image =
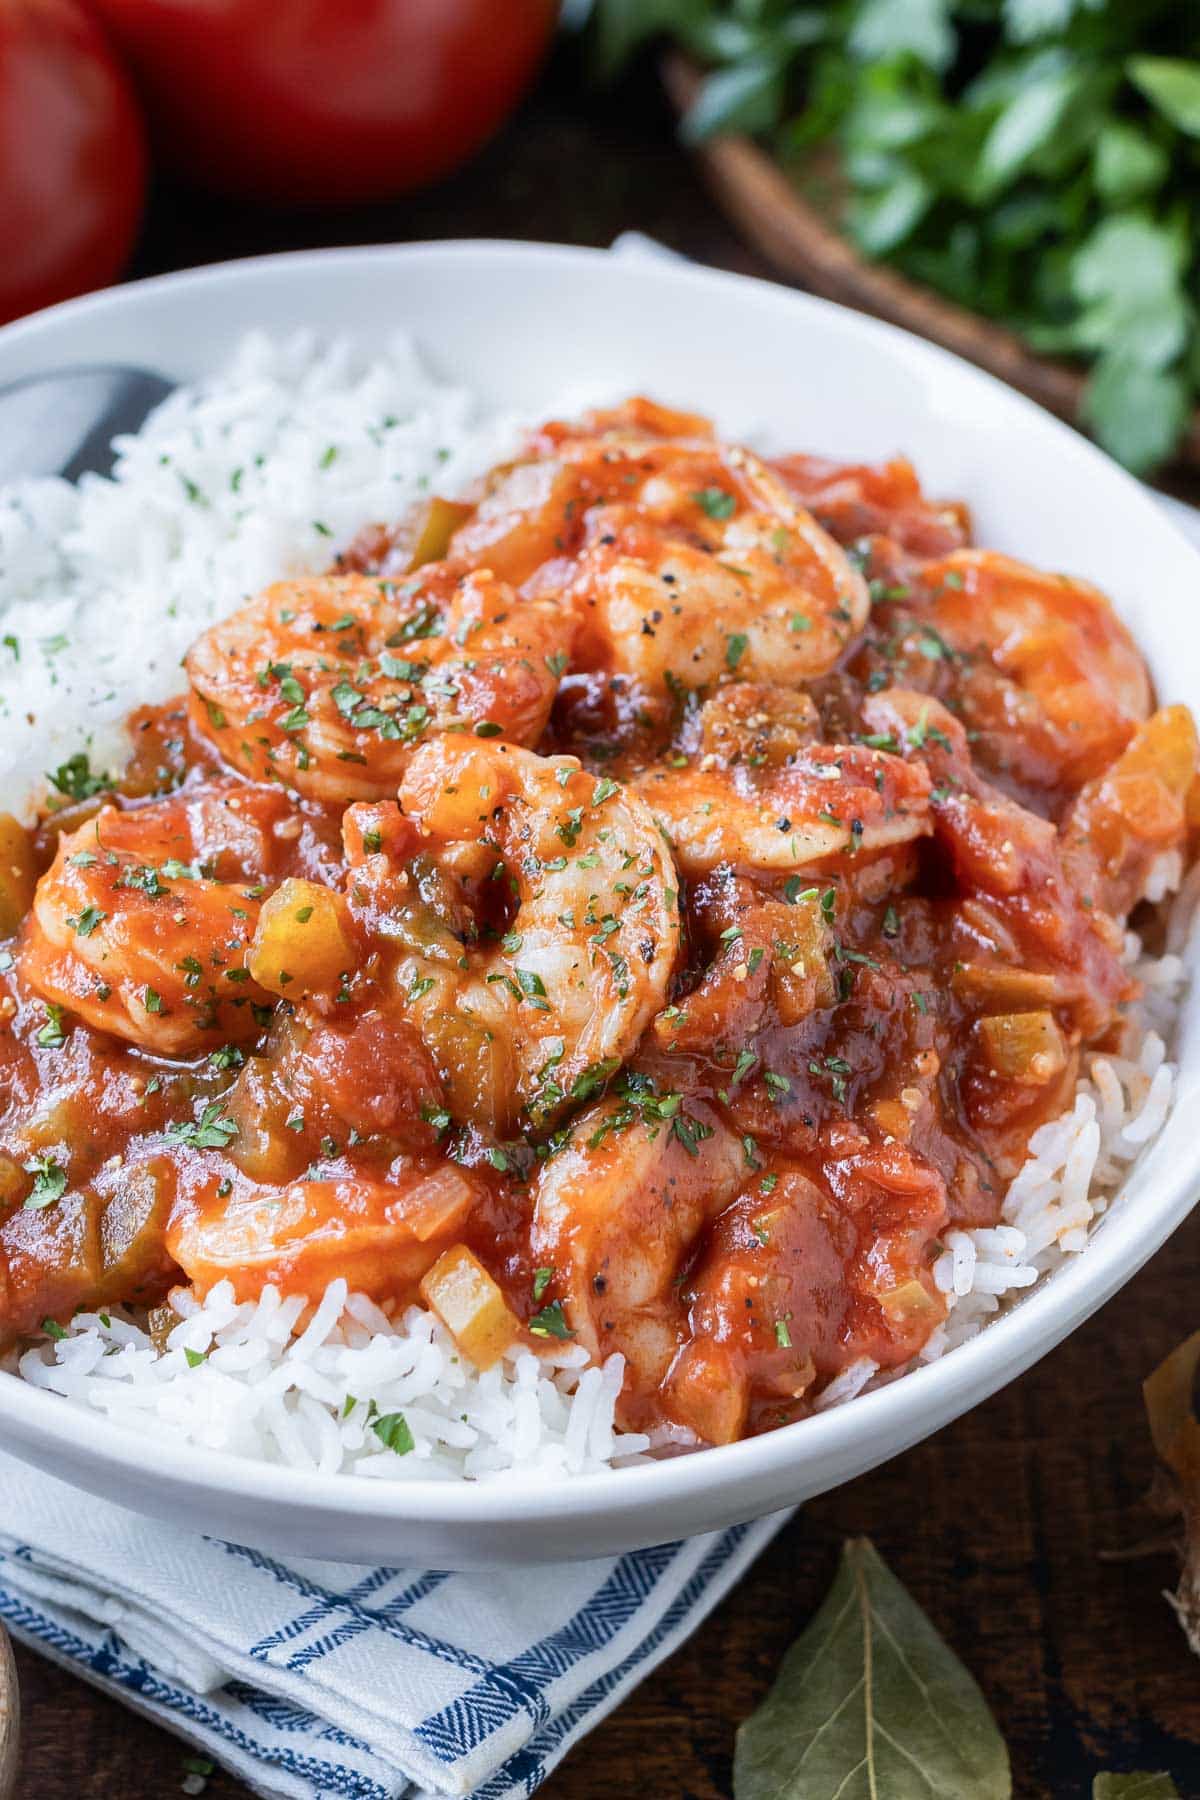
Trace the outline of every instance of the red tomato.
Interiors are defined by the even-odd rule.
[[[0,319],[8,319],[106,283],[119,273],[132,247],[140,217],[145,185],[145,150],[140,116],[129,82],[110,51],[98,26],[74,0],[0,0]]]
[[[553,27],[558,0],[93,0],[141,82],[164,155],[193,180],[211,189],[276,201],[319,203],[357,202],[383,198],[433,180],[468,158],[504,121],[532,78]]]

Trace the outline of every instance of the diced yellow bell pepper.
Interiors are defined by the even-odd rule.
[[[246,965],[255,982],[269,991],[288,998],[335,990],[342,975],[353,968],[355,957],[349,933],[347,911],[342,897],[320,883],[299,879],[288,879],[264,902],[255,935],[246,957]]]
[[[420,1282],[420,1296],[437,1314],[470,1361],[481,1370],[493,1365],[518,1335],[520,1323],[507,1304],[501,1290],[473,1253],[461,1243],[444,1252]]]
[[[1067,1048],[1054,1016],[1049,1011],[1037,1010],[984,1017],[978,1021],[977,1028],[991,1067],[1001,1077],[1024,1084],[1039,1086],[1049,1083],[1066,1068]]]
[[[36,873],[30,834],[12,814],[0,813],[0,938],[8,938],[15,934],[31,905],[36,883]]]
[[[914,1323],[928,1321],[930,1328],[939,1321],[944,1311],[944,1304],[929,1292],[915,1277],[877,1295],[878,1303],[892,1324],[900,1328],[905,1328]]]
[[[434,496],[421,509],[415,519],[409,568],[413,570],[446,556],[454,532],[475,511],[471,505]]]

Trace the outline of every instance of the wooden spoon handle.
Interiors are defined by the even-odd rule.
[[[19,1694],[15,1664],[7,1635],[0,1625],[0,1800],[12,1800],[16,1793],[19,1728]]]

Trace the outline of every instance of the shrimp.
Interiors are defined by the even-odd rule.
[[[929,597],[914,623],[933,626],[950,656],[934,659],[934,669],[948,663],[946,675],[958,702],[954,710],[973,735],[973,755],[988,768],[1035,784],[1048,773],[1053,785],[1069,783],[1074,789],[1103,772],[1124,748],[1151,708],[1151,690],[1143,658],[1105,596],[1085,581],[1044,573],[990,550],[961,550],[923,568],[915,591]]]
[[[280,1011],[260,1052],[248,1056],[222,1100],[215,1136],[227,1141],[183,1160],[167,1236],[172,1256],[202,1290],[231,1278],[240,1298],[254,1298],[268,1281],[286,1291],[317,1295],[338,1274],[374,1297],[415,1297],[416,1283],[468,1218],[483,1190],[477,1177],[444,1160],[433,1123],[444,1102],[436,1072],[400,1001],[379,996],[364,1009],[340,1011],[306,999]]]
[[[677,1281],[702,1230],[736,1194],[747,1172],[744,1148],[708,1104],[662,1088],[647,1076],[630,1072],[606,1098],[579,1115],[564,1146],[545,1162],[537,1178],[530,1242],[534,1263],[553,1272],[546,1290],[549,1302],[560,1301],[569,1329],[597,1360],[619,1351],[626,1358],[629,1387],[623,1407],[632,1424],[638,1398],[652,1399],[686,1335],[686,1313]]]
[[[575,426],[549,425],[531,443],[529,456],[499,472],[473,515],[452,537],[447,554],[450,565],[480,559],[531,596],[547,596],[574,610],[580,621],[574,668],[620,676],[660,702],[738,674],[797,685],[827,672],[866,623],[870,600],[862,575],[769,466],[747,450],[718,443],[707,421],[634,400],[610,412],[588,415]]]
[[[849,856],[907,843],[931,832],[930,779],[923,767],[866,745],[808,745],[779,766],[748,759],[720,769],[708,755],[689,767],[652,766],[636,779],[636,787],[670,837],[680,868],[691,877],[728,862],[764,871],[792,872],[830,857]]]
[[[581,548],[564,590],[581,615],[575,666],[617,672],[658,698],[710,687],[732,675],[796,686],[828,672],[866,623],[870,599],[862,576],[764,463],[747,451],[713,445],[661,445],[624,459],[622,484],[613,481],[613,452],[601,463],[613,493],[587,511]],[[547,565],[543,575],[528,583],[530,593],[558,579],[555,563]]]
[[[410,889],[441,887],[441,908],[426,906],[422,935],[409,935],[395,975],[412,1020],[432,1050],[457,1114],[493,1131],[505,1129],[522,1106],[531,1120],[546,1121],[573,1098],[583,1098],[628,1057],[665,998],[679,955],[681,927],[677,879],[669,849],[640,799],[610,779],[587,775],[573,757],[545,758],[506,743],[482,744],[447,737],[424,747],[412,758],[399,797],[416,838],[408,851],[395,838],[391,866],[382,830],[367,834],[380,847],[350,878],[351,904],[370,909],[372,864],[394,883],[397,851]],[[511,916],[486,918],[488,899],[510,903]],[[346,834],[368,842],[350,818]]]
[[[1158,710],[1137,731],[1128,746],[1111,767],[1085,785],[1072,804],[1063,823],[1064,856],[1079,890],[1116,917],[1123,917],[1152,889],[1156,872],[1185,849],[1189,828],[1189,808],[1200,795],[1200,752],[1195,725],[1186,707],[1175,705]]]
[[[386,1180],[355,1174],[323,1180],[305,1178],[276,1189],[256,1187],[233,1178],[233,1193],[222,1195],[210,1180],[200,1198],[176,1207],[165,1237],[168,1251],[201,1296],[220,1280],[230,1281],[239,1300],[256,1299],[268,1283],[286,1291],[318,1296],[335,1277],[345,1277],[351,1288],[379,1299],[416,1295],[417,1283],[442,1253],[455,1242],[481,1191],[471,1173],[446,1165],[431,1171],[421,1167],[388,1171]]]
[[[590,504],[629,493],[629,460],[667,440],[714,442],[711,425],[700,416],[673,411],[636,396],[616,408],[590,412],[574,423],[550,422],[532,435],[524,457],[492,470],[468,519],[453,533],[447,556],[457,566],[485,565],[516,587],[527,581],[542,565],[572,554],[579,547],[583,510]]]
[[[665,1089],[649,1075],[631,1071],[608,1096],[577,1118],[566,1145],[547,1161],[538,1176],[531,1233],[532,1258],[551,1273],[544,1292],[560,1303],[569,1329],[597,1360],[619,1351],[628,1365],[622,1412],[628,1424],[643,1424],[659,1408],[701,1442],[728,1442],[744,1434],[754,1400],[794,1406],[860,1354],[890,1365],[911,1357],[946,1309],[931,1280],[928,1246],[949,1217],[946,1186],[936,1169],[902,1143],[873,1144],[860,1132],[821,1155],[809,1170],[780,1157],[748,1168],[745,1146],[706,1102]]]
[[[417,745],[444,732],[475,731],[533,744],[543,732],[571,642],[571,619],[557,608],[521,601],[485,568],[466,575],[433,563],[403,584],[354,574],[279,583],[199,638],[186,657],[193,722],[233,769],[254,779],[281,781],[308,797],[333,802],[391,797]]]
[[[186,793],[126,811],[108,807],[59,841],[54,863],[39,881],[18,959],[21,977],[47,1001],[151,1053],[174,1058],[260,1031],[254,1007],[274,1002],[249,976],[243,960],[259,916],[261,883],[295,842],[294,818],[281,792],[230,784],[190,801]]]
[[[844,546],[872,537],[887,536],[903,553],[924,558],[945,555],[970,543],[970,515],[963,502],[932,500],[924,494],[915,469],[907,459],[899,456],[881,465],[845,464],[801,452],[776,458],[772,465],[799,501],[811,509],[822,525]]]

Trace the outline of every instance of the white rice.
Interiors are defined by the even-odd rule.
[[[64,1339],[21,1356],[18,1370],[26,1380],[143,1433],[152,1432],[207,1448],[327,1473],[342,1471],[380,1480],[571,1476],[640,1458],[649,1446],[648,1437],[617,1432],[613,1412],[625,1369],[619,1354],[597,1368],[575,1343],[554,1344],[539,1355],[518,1346],[488,1372],[475,1370],[431,1312],[415,1306],[393,1314],[334,1280],[298,1336],[294,1331],[307,1303],[268,1287],[258,1302],[238,1304],[228,1281],[215,1286],[202,1306],[182,1290],[173,1297],[182,1317],[159,1352],[145,1331],[117,1311],[77,1315]],[[412,1441],[403,1455],[388,1447],[399,1415]]]
[[[320,569],[364,524],[393,517],[435,485],[450,494],[512,448],[514,421],[479,418],[468,395],[435,383],[403,340],[372,363],[303,335],[281,343],[250,337],[225,375],[172,397],[136,438],[125,440],[113,482],[29,482],[0,495],[0,776],[10,809],[36,797],[42,772],[84,746],[100,768],[124,757],[121,722],[132,707],[179,691],[178,660],[199,631],[273,578]],[[620,1355],[592,1367],[579,1345],[549,1342],[540,1355],[519,1347],[485,1373],[469,1365],[431,1312],[383,1308],[333,1281],[298,1332],[308,1303],[267,1288],[258,1303],[238,1305],[224,1282],[202,1304],[177,1291],[180,1320],[160,1353],[138,1323],[118,1312],[77,1315],[62,1339],[29,1349],[18,1361],[24,1379],[128,1427],[251,1458],[382,1480],[561,1477],[629,1463],[677,1440],[618,1433],[613,1415],[624,1372]],[[963,1342],[1087,1241],[1090,1230],[1118,1196],[1131,1164],[1166,1121],[1176,1077],[1165,1051],[1186,977],[1182,953],[1200,887],[1196,869],[1178,893],[1164,956],[1148,958],[1130,933],[1126,953],[1145,995],[1128,1022],[1123,1056],[1089,1056],[1071,1110],[1035,1133],[994,1228],[948,1231],[933,1274],[950,1310],[917,1359],[926,1362]],[[877,1364],[863,1357],[844,1370],[817,1399],[818,1411],[850,1400],[878,1377]],[[1161,858],[1148,885],[1157,902],[1180,885],[1178,856]],[[403,1455],[386,1446],[399,1414],[412,1441]]]
[[[274,343],[257,333],[243,341],[228,372],[203,385],[176,391],[135,437],[123,438],[114,481],[85,477],[78,488],[57,480],[24,481],[0,493],[0,790],[20,807],[35,795],[44,773],[84,747],[98,769],[123,761],[129,752],[121,724],[134,706],[166,700],[181,689],[180,659],[200,631],[273,579],[321,570],[364,524],[392,519],[434,486],[451,494],[513,449],[515,421],[482,417],[470,395],[432,380],[406,339],[397,339],[379,359],[367,362],[342,343],[319,349],[310,333]]]

